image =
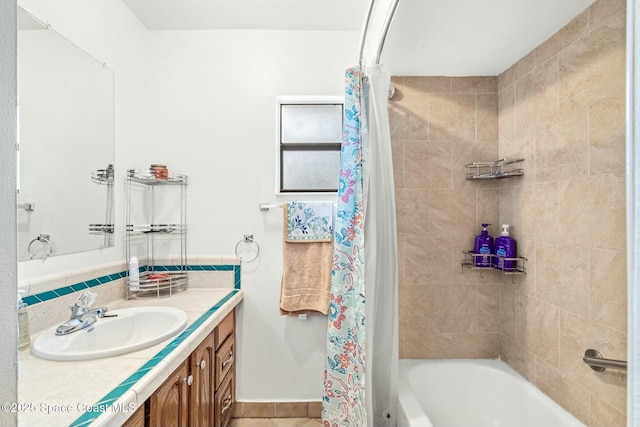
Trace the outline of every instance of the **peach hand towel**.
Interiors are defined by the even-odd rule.
[[[288,241],[288,215],[287,202],[283,207],[284,212],[283,237],[283,273],[281,285],[280,306],[280,315],[295,315],[315,312],[328,315],[333,251],[333,240],[314,241],[304,240]]]

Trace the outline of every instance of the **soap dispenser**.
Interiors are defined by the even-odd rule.
[[[18,332],[19,338],[18,349],[23,350],[29,348],[31,343],[29,323],[27,305],[22,299],[22,294],[26,291],[18,291],[18,302],[17,306],[18,310]]]
[[[491,224],[482,224],[482,231],[480,235],[476,236],[475,242],[474,253],[474,263],[476,267],[492,267],[492,256],[494,248],[494,239],[488,233],[487,227]]]
[[[496,269],[507,271],[515,271],[517,268],[517,261],[508,258],[516,258],[517,251],[516,250],[516,243],[514,239],[509,236],[509,225],[503,223],[501,235],[495,239],[495,256],[493,262]]]

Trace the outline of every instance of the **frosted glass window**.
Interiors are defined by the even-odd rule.
[[[288,150],[283,152],[282,165],[282,176],[283,190],[298,191],[336,191],[339,177],[339,169],[340,151],[332,150],[324,150],[320,151],[310,150],[299,151],[293,150]]]
[[[279,112],[278,134],[279,156],[278,167],[279,165],[278,191],[283,193],[290,192],[336,192],[338,185],[340,155],[343,119],[343,105],[341,97],[307,98],[297,97],[291,102],[279,100],[278,104]]]
[[[342,132],[342,104],[281,104],[281,143],[285,144],[290,143],[340,143]]]

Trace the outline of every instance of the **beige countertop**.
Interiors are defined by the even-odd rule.
[[[167,298],[153,298],[126,300],[119,300],[107,306],[110,310],[140,306],[165,306],[178,308],[187,312],[188,322],[184,339],[173,341],[180,335],[148,348],[119,356],[87,361],[61,362],[43,360],[32,355],[29,350],[19,351],[18,380],[18,402],[2,409],[18,411],[18,426],[25,426],[120,426],[158,387],[217,325],[243,298],[242,290],[226,289],[190,289]],[[34,340],[42,331],[32,336]]]

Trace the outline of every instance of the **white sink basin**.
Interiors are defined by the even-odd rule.
[[[187,316],[184,311],[169,307],[138,307],[108,311],[106,315],[117,315],[117,317],[106,317],[100,318],[91,327],[61,336],[55,335],[56,326],[46,330],[34,340],[31,351],[33,355],[45,359],[59,361],[67,361],[90,360],[120,355],[146,348],[161,342],[176,335],[184,329],[187,323]]]

